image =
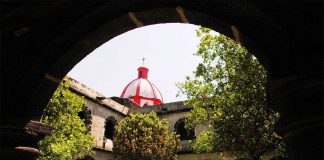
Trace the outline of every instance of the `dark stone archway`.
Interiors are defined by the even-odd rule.
[[[107,119],[106,117],[104,128],[104,139],[108,139],[112,140],[114,135],[115,129],[114,127],[117,125],[117,120],[114,118],[116,117],[110,116]]]
[[[191,140],[196,138],[195,134],[195,130],[193,129],[188,130],[185,128],[185,124],[186,118],[181,118],[175,123],[174,127],[174,131],[179,135],[180,135],[180,140]]]
[[[43,109],[60,81],[73,66],[93,50],[108,40],[120,34],[140,26],[159,23],[178,22],[187,22],[211,28],[241,42],[245,46],[262,62],[269,74],[268,98],[270,106],[281,112],[282,116],[278,124],[278,131],[286,138],[290,159],[318,159],[323,158],[323,66],[323,2],[290,1],[262,2],[249,0],[245,1],[234,0],[230,1],[217,0],[211,1],[176,0],[170,1],[156,1],[152,2],[138,1],[134,2],[102,1],[85,2],[69,0],[71,1],[33,2],[13,2],[5,1],[1,2],[1,116],[1,139],[8,139],[8,135],[15,132],[20,134],[7,141],[12,144],[1,143],[1,155],[15,155],[15,146],[28,145],[27,141],[23,133],[23,127],[31,120],[39,120]]]

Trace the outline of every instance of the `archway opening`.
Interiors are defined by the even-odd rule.
[[[113,122],[110,120],[106,122],[105,133],[105,138],[109,139],[113,139],[114,131],[114,126],[115,126]]]
[[[85,57],[88,55],[99,46],[112,39],[137,27],[146,28],[142,26],[147,26],[155,24],[171,23],[188,24],[196,24],[216,30],[225,35],[239,41],[251,51],[256,57],[260,58],[261,62],[267,69],[267,58],[251,38],[239,31],[240,26],[236,26],[219,17],[212,16],[201,11],[197,11],[189,9],[185,9],[180,6],[174,8],[158,8],[144,9],[135,13],[130,11],[128,14],[125,14],[111,21],[103,23],[97,26],[89,33],[80,38],[71,46],[68,49],[64,50],[65,54],[61,56],[59,60],[52,66],[51,72],[55,72],[54,77],[51,73],[47,73],[45,77],[49,80],[56,83],[69,72],[71,68],[81,61]],[[51,44],[50,43],[48,48],[55,48],[55,43]],[[140,19],[145,18],[145,24]],[[46,50],[47,54],[51,50]],[[132,23],[125,23],[129,21]],[[115,53],[108,53],[112,55]],[[94,15],[100,15],[99,13]],[[95,16],[94,18],[99,18]]]
[[[78,117],[79,116],[81,120],[85,121],[86,119],[86,115],[85,111],[81,111],[78,113]]]
[[[129,59],[133,59],[126,56],[125,57],[120,63],[119,61],[119,66],[113,66],[114,61],[113,58],[117,57],[118,53],[116,53],[117,49],[113,52],[107,52],[110,54],[108,59],[110,59],[109,63],[106,62],[110,68],[111,68],[115,69],[119,71],[127,65],[123,65],[125,64],[130,64],[125,60]],[[196,136],[193,130],[188,131],[185,129],[185,125],[184,122],[179,123],[177,128],[177,132],[180,133],[180,136],[182,140],[187,140],[192,139]],[[105,127],[105,135],[104,137],[108,139],[112,139],[113,137],[113,132],[109,132],[109,131],[113,131],[113,123],[108,121],[107,120]],[[161,73],[167,73],[168,75],[164,77],[171,77],[173,76],[169,74],[171,73],[179,73],[178,70],[177,66],[173,67],[171,72],[158,72]],[[98,72],[102,74],[104,72],[101,72],[95,69],[88,69],[89,73],[96,73],[92,71],[94,71]],[[125,78],[122,78],[110,75],[110,79],[115,79],[122,80]],[[173,59],[180,60],[183,65],[185,63],[182,58],[175,58]],[[233,34],[237,34],[237,32],[235,32],[235,27],[230,27],[233,32]],[[165,61],[166,65],[170,65],[170,61],[166,60]],[[151,26],[147,26],[139,29],[144,29],[148,27],[153,27]],[[191,53],[192,54],[187,54],[189,58],[193,54]],[[120,46],[120,48],[126,48],[128,47]],[[160,63],[153,63],[155,64],[159,64],[162,62],[160,58]],[[151,45],[146,45],[147,49]],[[141,55],[138,59],[139,59],[143,58],[142,57]],[[237,36],[235,40],[239,40]],[[107,81],[107,78],[102,78]],[[117,36],[121,38],[122,35]],[[139,52],[132,51],[136,53],[137,54]],[[101,68],[107,68],[102,66],[101,66]],[[89,75],[88,75],[88,77],[94,77]],[[115,88],[118,85],[114,85]],[[113,54],[116,56],[111,56]],[[90,66],[94,66],[92,65],[87,65]],[[130,44],[133,42],[129,42]],[[102,58],[103,60],[106,58]],[[167,46],[170,47],[171,49],[171,46]],[[180,24],[183,25],[185,24]],[[99,79],[98,77],[97,80]]]
[[[79,16],[75,17],[73,22],[71,21],[71,25],[67,25],[67,27],[63,27],[55,26],[56,30],[55,31],[55,42],[60,49],[52,51],[62,54],[69,53],[70,46],[74,46],[77,42],[83,42],[84,46],[80,50],[86,49],[83,54],[81,50],[79,53],[74,52],[70,58],[67,58],[66,62],[71,62],[73,66],[75,62],[80,60],[80,57],[84,57],[84,53],[88,55],[90,49],[99,46],[98,43],[87,43],[87,41],[83,41],[81,37],[93,31],[97,27],[101,25],[105,18],[109,20],[109,21],[121,15],[120,12],[124,12],[125,13],[132,10],[138,12],[134,13],[139,16],[137,18],[133,14],[128,14],[132,21],[136,24],[142,24],[146,25],[150,23],[154,23],[174,21],[180,21],[178,20],[174,20],[170,14],[150,14],[150,12],[143,12],[140,10],[144,10],[161,6],[162,7],[170,7],[174,13],[179,15],[175,19],[179,18],[184,22],[191,22],[195,24],[201,24],[205,26],[206,22],[204,22],[203,18],[193,14],[199,18],[195,19],[191,19],[189,9],[193,9],[213,15],[211,19],[206,20],[212,21],[216,21],[215,18],[220,17],[224,20],[230,23],[237,25],[240,30],[241,28],[243,32],[248,32],[249,36],[254,36],[255,41],[262,41],[260,47],[268,51],[266,51],[272,58],[272,63],[276,63],[280,62],[280,65],[274,65],[271,67],[279,66],[283,68],[286,66],[290,68],[295,65],[281,65],[286,60],[288,60],[286,55],[282,57],[284,57],[281,62],[280,58],[284,52],[277,52],[278,54],[271,55],[270,53],[275,53],[276,50],[269,50],[269,48],[276,48],[276,46],[283,47],[277,42],[278,38],[272,34],[279,34],[283,32],[275,32],[281,29],[285,30],[285,27],[282,28],[274,24],[279,21],[284,20],[279,18],[274,14],[272,9],[269,10],[264,7],[258,3],[253,4],[247,3],[221,3],[217,2],[213,3],[207,3],[203,5],[198,5],[188,4],[180,3],[176,1],[178,3],[173,3],[166,5],[168,3],[161,5],[146,5],[137,7],[132,5],[122,6],[123,10],[119,11],[114,10],[113,15],[109,14],[99,14],[112,10],[106,10],[109,4],[103,4],[100,8],[101,12],[94,6],[91,10],[91,14],[85,14],[82,12],[77,12],[83,14],[74,14]],[[65,67],[57,68],[53,67],[53,70],[47,69],[52,66],[54,62],[52,62],[39,69],[35,69],[31,66],[31,75],[35,75],[32,73],[37,73],[37,76],[32,76],[28,75],[31,79],[26,80],[27,84],[35,79],[36,82],[30,85],[32,89],[31,92],[36,92],[34,96],[26,96],[26,99],[37,99],[34,101],[41,101],[35,105],[31,104],[30,106],[42,107],[50,97],[46,94],[51,94],[53,90],[51,88],[54,84],[49,84],[48,80],[56,80],[55,77],[58,79],[62,78],[65,73],[67,68],[71,68],[63,65],[61,65]],[[107,34],[101,34],[107,37],[106,38],[102,38],[107,40],[116,35],[128,30],[127,27],[120,30],[116,29],[120,26],[118,25],[112,25],[112,30],[116,30],[117,33],[107,36]],[[65,35],[76,38],[70,39],[66,45],[62,45],[62,49],[59,43],[58,45],[58,40],[63,40],[67,37],[60,35],[63,31]],[[276,78],[286,78],[290,75],[296,75],[297,71],[291,74],[287,74],[287,68],[285,72],[281,74],[277,71],[272,75],[277,74]],[[34,117],[40,116],[40,113],[32,114],[27,116],[21,121],[25,121],[31,118],[38,119]],[[176,13],[174,7],[182,4],[186,7],[185,11],[180,7],[176,8]],[[151,19],[152,15],[155,16],[164,15],[159,19]],[[12,121],[13,123],[17,124],[18,119],[10,120],[8,117],[8,123]],[[80,31],[78,28],[83,28],[79,26],[85,26],[83,30],[80,34],[74,34]],[[29,110],[40,112],[41,109],[33,108]],[[275,39],[275,42],[269,45],[264,42],[268,42]],[[46,73],[46,77],[47,79],[41,82],[44,73]],[[51,93],[45,93],[43,98],[41,95],[43,90]],[[48,48],[53,49],[53,45],[49,43]],[[49,57],[50,60],[52,56],[45,55],[44,53],[44,57]],[[27,115],[28,112],[21,112],[26,114],[22,115],[23,116]],[[39,59],[41,60],[45,59],[40,56]],[[93,19],[96,21],[89,21],[89,19]],[[257,30],[254,34],[252,33],[255,29]],[[202,20],[197,22],[197,19],[201,19]],[[69,32],[73,32],[70,34],[65,34]],[[294,4],[290,7],[294,8]],[[124,24],[128,23],[127,19],[126,21]],[[44,44],[48,44],[48,43],[44,41]],[[94,25],[87,25],[92,23]],[[279,82],[281,86],[281,79]],[[281,69],[280,67],[275,70]],[[79,23],[73,23],[77,21]],[[305,20],[300,22],[306,22]],[[97,37],[92,34],[93,37]],[[270,36],[272,38],[266,38]],[[38,67],[38,64],[34,65]],[[18,73],[17,71],[12,73]],[[13,85],[17,85],[14,82]],[[298,6],[296,10],[298,11]],[[254,12],[249,12],[252,10]],[[101,21],[98,23],[99,19]],[[318,26],[317,24],[313,26]],[[76,54],[77,56],[72,56]],[[74,58],[78,56],[79,58]],[[15,113],[11,115],[16,115]],[[220,14],[219,16],[216,14]],[[71,26],[71,28],[67,29]],[[264,35],[262,31],[264,31]],[[269,21],[262,21],[267,20]],[[262,40],[267,39],[269,40]],[[43,62],[46,63],[47,61]],[[271,21],[274,20],[274,22]],[[67,46],[69,47],[63,47]]]
[[[193,129],[186,129],[185,126],[185,119],[181,118],[183,119],[179,119],[176,123],[174,127],[175,132],[180,135],[180,140],[192,140],[196,138],[195,134],[195,130]]]
[[[114,135],[115,129],[116,128],[114,128],[117,123],[116,119],[113,117],[111,116],[107,118],[105,123],[104,130],[105,130],[104,133],[104,137],[105,139],[109,139],[112,140]]]
[[[151,70],[150,71],[149,78],[155,78],[156,82],[164,82],[157,85],[159,88],[168,81],[176,88],[178,87],[173,84],[176,82],[183,81],[184,77],[191,74],[201,60],[199,57],[194,57],[193,55],[198,48],[196,47],[200,42],[196,35],[196,30],[200,27],[190,24],[173,24],[163,24],[147,26],[133,30],[118,36],[99,47],[91,54],[89,55],[75,67],[80,69],[80,74],[84,73],[84,77],[97,86],[86,85],[79,90],[91,90],[86,88],[94,88],[90,91],[94,93],[98,90],[111,93],[117,91],[111,95],[104,94],[99,97],[95,97],[96,103],[101,104],[107,99],[110,99],[105,97],[117,96],[124,91],[122,89],[132,78],[130,73],[133,73],[134,77],[136,76],[136,68],[145,65],[149,65]],[[183,119],[176,122],[174,130],[179,134],[181,140],[192,140],[196,138],[196,134],[194,129],[189,130],[185,128],[185,121]],[[103,148],[105,148],[108,139],[113,139],[115,122],[109,118],[105,120],[104,131],[104,136],[101,135],[98,143],[103,142]],[[169,27],[178,27],[178,30],[172,32],[170,37],[164,32],[162,30]],[[162,87],[161,91],[171,92],[175,90],[173,96],[175,96],[178,91],[175,89],[166,89]],[[143,86],[137,85],[135,88],[137,93],[138,91]],[[181,67],[189,70],[181,75],[182,72]],[[138,74],[139,78],[143,77],[142,72],[139,70]],[[183,34],[181,31],[188,29],[191,31]],[[184,43],[181,50],[176,49],[177,46],[180,46]],[[176,80],[172,79],[173,78],[180,75],[180,79]],[[143,31],[152,29],[153,31],[146,33]],[[98,112],[97,115],[103,117],[102,112]],[[218,35],[219,33],[212,31],[211,34]],[[191,67],[187,67],[188,62],[191,62]],[[193,37],[187,37],[189,32]],[[107,89],[107,84],[113,86]],[[119,43],[118,40],[123,39],[125,40]],[[84,97],[93,96],[89,94]],[[93,102],[93,97],[89,99]],[[165,102],[175,102],[171,100]],[[111,56],[112,52],[116,55]],[[99,83],[102,86],[97,87]],[[110,48],[113,44],[115,47]],[[160,33],[156,35],[152,33]],[[141,65],[141,61],[143,57],[143,61]],[[179,61],[181,61],[181,65],[179,65]],[[132,80],[127,86],[133,82]],[[147,107],[144,103],[143,107]],[[166,41],[159,41],[164,39]],[[143,62],[145,58],[147,61]],[[160,79],[156,77],[163,77]],[[189,48],[191,50],[185,50]],[[77,79],[79,81],[83,80]],[[121,89],[116,88],[121,87]],[[95,94],[100,95],[100,93]],[[149,98],[153,97],[144,97]]]

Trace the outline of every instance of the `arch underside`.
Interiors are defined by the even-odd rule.
[[[261,49],[257,48],[255,42],[250,39],[242,30],[234,23],[229,21],[225,21],[222,16],[225,13],[221,13],[220,16],[212,16],[204,9],[202,10],[198,8],[187,8],[180,6],[169,8],[162,8],[150,7],[141,11],[135,12],[130,9],[127,11],[123,11],[108,21],[104,21],[100,23],[94,23],[95,26],[92,30],[83,30],[82,37],[79,32],[79,28],[84,29],[84,25],[90,25],[88,24],[94,21],[91,19],[109,19],[107,14],[104,14],[102,9],[110,6],[103,6],[98,9],[88,13],[87,17],[79,21],[65,30],[63,34],[50,41],[46,48],[42,51],[41,55],[56,54],[59,52],[62,53],[56,60],[52,62],[47,72],[42,84],[38,86],[38,90],[31,99],[32,101],[37,99],[39,93],[48,91],[49,85],[54,79],[58,81],[64,77],[68,71],[84,57],[96,48],[107,41],[123,33],[135,28],[153,24],[166,23],[189,23],[199,25],[210,28],[234,39],[246,46],[261,62],[267,69],[267,57]],[[60,43],[66,41],[66,39],[71,41],[70,45],[66,45],[54,50]],[[222,9],[227,13],[231,12],[235,17],[235,11]],[[264,17],[253,17],[262,21],[270,21],[267,19],[261,19]],[[257,15],[259,11],[253,11],[253,13]],[[256,26],[251,26],[251,22],[248,27],[258,27]],[[273,36],[280,34],[280,32],[272,35]],[[70,37],[74,34],[79,35],[77,36]],[[54,87],[52,90],[56,89],[54,83]],[[38,101],[32,103],[40,103]],[[47,93],[48,99],[50,97]]]

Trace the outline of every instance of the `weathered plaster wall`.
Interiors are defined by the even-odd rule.
[[[102,106],[102,105],[95,103],[89,100],[87,100],[85,101],[85,105],[87,108],[91,110],[92,118],[92,124],[90,132],[93,137],[94,137],[95,141],[95,147],[103,148],[105,146],[107,148],[105,149],[111,150],[112,148],[112,144],[111,140],[105,140],[107,141],[105,145],[103,144],[103,141],[105,129],[105,124],[106,118],[110,117],[111,116],[115,118],[118,124],[124,117],[123,115],[119,113],[107,108]]]

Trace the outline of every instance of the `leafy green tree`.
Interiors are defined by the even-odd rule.
[[[212,33],[210,29],[204,28],[197,29],[197,34],[200,39],[199,48],[195,55],[200,56],[203,60],[197,67],[192,76],[187,76],[185,81],[177,84],[180,89],[179,93],[187,96],[189,100],[185,103],[194,107],[187,119],[186,127],[191,128],[203,124],[209,124],[208,130],[200,134],[197,140],[193,142],[193,149],[197,152],[220,152],[224,151],[230,153],[238,158],[245,159],[260,159],[266,152],[274,150],[282,150],[283,141],[274,131],[274,126],[280,115],[266,107],[266,71],[256,58],[249,53],[246,49],[239,44],[225,36]]]
[[[115,134],[113,140],[114,144],[113,153],[116,157],[121,159],[136,160],[173,160],[177,158],[176,153],[180,150],[179,137],[173,132],[169,131],[169,123],[165,120],[160,120],[157,116],[155,112],[151,112],[148,114],[130,114],[129,117],[124,118],[115,128],[116,129]]]
[[[82,111],[84,102],[84,98],[77,95],[69,90],[70,84],[64,79],[53,95],[48,104],[44,112],[42,122],[49,125],[53,126],[55,129],[51,135],[46,137],[39,142],[39,147],[42,154],[40,158],[42,160],[69,160],[78,158],[82,158],[86,154],[91,154],[94,141],[90,134],[87,133],[87,129],[84,122],[77,114]]]

